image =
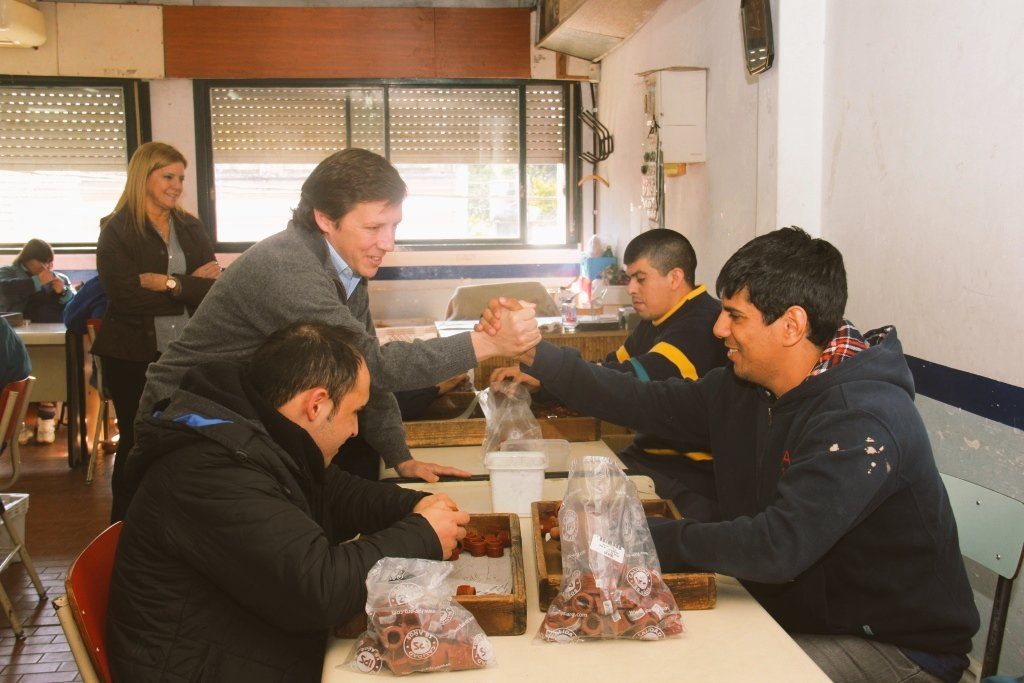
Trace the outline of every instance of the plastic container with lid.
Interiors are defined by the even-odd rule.
[[[485,456],[484,463],[489,471],[493,512],[513,512],[522,517],[530,516],[531,503],[542,498],[544,475],[548,457],[542,452],[534,451],[511,452],[507,451],[492,451]]]
[[[571,458],[571,450],[569,442],[564,439],[522,439],[520,440],[508,440],[501,444],[500,451],[518,452],[527,451],[531,452],[535,451],[544,453],[547,458],[547,471],[556,472],[568,472]]]

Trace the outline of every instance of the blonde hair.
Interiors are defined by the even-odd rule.
[[[187,167],[187,161],[180,151],[170,145],[160,142],[148,142],[139,147],[132,156],[128,166],[126,184],[123,192],[117,203],[113,212],[100,221],[101,230],[114,215],[126,208],[129,224],[140,233],[145,232],[147,222],[146,207],[147,196],[146,189],[147,180],[152,172],[175,163],[181,163]],[[176,205],[171,213],[177,218],[181,219],[189,215],[182,207]]]

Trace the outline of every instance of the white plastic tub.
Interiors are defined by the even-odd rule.
[[[512,452],[492,451],[485,456],[484,463],[489,471],[492,505],[492,512],[511,512],[523,517],[529,516],[531,511],[531,502],[541,500],[547,459],[545,453],[534,451]]]
[[[545,454],[547,458],[547,470],[554,472],[568,472],[571,458],[571,448],[569,442],[563,439],[526,439],[524,440],[508,440],[501,445],[501,451],[518,452],[540,452]]]

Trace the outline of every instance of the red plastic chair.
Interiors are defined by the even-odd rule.
[[[110,584],[117,546],[124,522],[117,522],[98,535],[81,553],[69,569],[66,584],[67,596],[72,615],[94,670],[102,681],[111,681],[105,638]]]
[[[35,378],[30,376],[25,379],[10,383],[0,391],[0,445],[4,445],[3,454],[10,454],[12,472],[10,479],[0,484],[0,489],[7,490],[20,477],[20,455],[17,434],[25,415]],[[4,503],[0,500],[0,538],[5,533],[10,539],[7,552],[0,553],[0,572],[16,559],[20,558],[41,600],[46,599],[46,591],[25,548],[22,537],[8,519]],[[0,583],[0,603],[14,631],[16,638],[20,639],[24,637],[24,628],[5,589]]]
[[[10,451],[12,472],[11,477],[8,481],[0,483],[0,489],[9,489],[20,476],[20,454],[17,436],[29,403],[32,387],[35,381],[34,377],[30,376],[24,379],[12,382],[3,387],[0,397],[0,444],[6,444],[5,451]]]

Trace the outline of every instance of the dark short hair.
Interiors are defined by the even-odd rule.
[[[36,260],[43,264],[51,263],[54,259],[54,253],[52,247],[46,242],[40,239],[31,239],[25,244],[13,262],[18,265],[23,265],[30,260]]]
[[[647,258],[653,267],[663,276],[675,268],[680,268],[683,272],[685,280],[692,288],[695,282],[695,271],[697,263],[696,254],[689,240],[681,234],[671,229],[652,229],[637,236],[628,244],[624,253],[624,263],[628,266],[643,258]]]
[[[800,228],[793,226],[776,230],[751,240],[730,257],[721,270],[716,285],[718,295],[723,298],[734,296],[746,287],[750,302],[762,313],[765,324],[771,324],[791,306],[800,306],[807,312],[810,327],[809,340],[822,347],[831,339],[842,322],[847,299],[847,280],[842,255],[833,245],[823,239],[813,238]]]
[[[334,222],[352,210],[357,203],[383,201],[393,204],[400,204],[407,196],[407,187],[395,168],[382,156],[364,149],[349,148],[334,153],[319,163],[303,183],[299,205],[293,211],[293,221],[310,231],[319,232],[313,214],[313,210],[319,210]]]
[[[295,322],[274,332],[264,341],[251,358],[248,369],[248,379],[259,396],[271,406],[278,408],[300,393],[312,388],[323,387],[335,405],[329,417],[333,417],[340,405],[343,397],[354,387],[363,358],[355,346],[356,336],[352,331],[318,322]]]

